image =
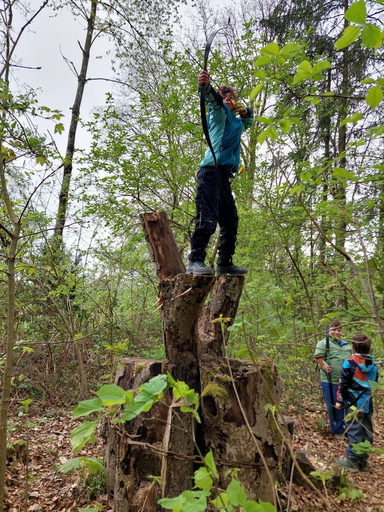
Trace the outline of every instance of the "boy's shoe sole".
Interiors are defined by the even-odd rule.
[[[356,472],[360,469],[357,463],[356,465],[353,463],[348,459],[338,459],[337,458],[336,463],[345,469],[347,469],[353,472]]]
[[[203,264],[204,263],[198,262],[190,262],[186,268],[186,274],[200,275],[205,276],[214,276],[214,272],[212,268]]]
[[[216,268],[216,274],[217,276],[222,275],[243,275],[247,273],[247,269],[242,267],[239,267],[235,265],[221,266],[218,265]]]

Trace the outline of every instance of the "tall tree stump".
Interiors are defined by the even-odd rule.
[[[229,482],[225,474],[228,468],[240,468],[240,480],[246,488],[249,498],[261,498],[265,501],[272,501],[273,491],[266,474],[276,479],[284,468],[287,459],[282,440],[271,416],[263,407],[279,400],[282,386],[273,364],[267,360],[260,363],[256,368],[248,362],[227,359],[225,347],[229,336],[228,327],[234,322],[244,283],[244,276],[221,276],[217,278],[185,274],[185,268],[175,242],[165,212],[156,212],[142,215],[141,220],[150,254],[160,281],[158,303],[161,313],[166,359],[162,361],[140,360],[133,358],[123,360],[115,382],[125,389],[137,389],[152,377],[168,371],[176,380],[181,380],[201,394],[201,425],[196,425],[193,415],[181,413],[170,392],[162,404],[158,403],[149,411],[116,429],[106,425],[103,433],[106,443],[105,465],[108,473],[108,486],[115,491],[115,512],[147,512],[161,510],[156,501],[161,497],[174,497],[191,486],[193,472],[198,466],[197,445],[203,454],[212,449],[220,475],[220,487],[225,488]],[[151,476],[161,476],[161,485],[154,484]],[[261,462],[260,451],[266,463]]]

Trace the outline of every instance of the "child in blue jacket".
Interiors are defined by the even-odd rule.
[[[378,379],[378,369],[374,362],[374,357],[369,354],[371,347],[371,340],[365,335],[360,333],[355,335],[352,341],[352,348],[354,353],[349,359],[344,361],[342,368],[338,391],[336,409],[347,408],[347,415],[352,412],[351,406],[355,406],[358,410],[358,414],[351,421],[345,422],[346,431],[349,443],[346,452],[346,459],[339,459],[335,462],[348,469],[363,470],[367,468],[368,453],[358,455],[351,445],[367,441],[373,444],[373,428],[372,423],[373,405],[371,393],[372,389],[371,382],[376,382]]]

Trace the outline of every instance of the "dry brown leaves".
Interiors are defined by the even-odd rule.
[[[335,440],[330,431],[325,406],[320,405],[315,408],[310,402],[307,407],[303,406],[299,411],[293,406],[289,406],[289,414],[295,418],[294,448],[298,450],[311,451],[319,451],[325,453],[330,462],[340,458],[345,458],[345,450],[348,444],[347,440],[341,441]],[[354,488],[364,493],[365,499],[347,499],[339,500],[339,492],[328,491],[330,503],[333,511],[360,512],[384,512],[384,456],[372,453],[369,459],[369,472],[345,472],[348,478]],[[291,512],[300,512],[325,511],[324,505],[313,492],[293,484],[291,491]],[[384,406],[377,407],[373,418],[374,428],[374,447],[384,449],[384,429],[383,420]],[[282,495],[287,497],[289,493],[289,486],[287,484],[281,487]],[[319,430],[322,424],[326,425]]]
[[[105,494],[92,499],[78,471],[71,475],[55,471],[57,467],[71,458],[70,433],[80,422],[72,418],[70,411],[40,410],[36,404],[32,407],[28,419],[30,428],[26,429],[26,417],[19,418],[16,411],[11,416],[11,440],[29,438],[29,464],[27,469],[22,463],[14,463],[7,466],[6,483],[8,512],[75,512],[81,507],[86,507],[98,503],[103,506],[103,511],[112,511],[112,505]],[[326,423],[327,417],[324,406],[303,405],[299,412],[293,405],[289,406],[287,411],[295,420],[294,447],[298,450],[314,450],[326,453],[331,461],[343,457],[347,441],[336,441],[331,435],[328,427],[318,428],[321,422]],[[349,473],[348,477],[354,487],[365,494],[365,499],[347,500],[340,501],[337,493],[328,492],[333,511],[358,512],[381,512],[384,504],[384,457],[373,453],[369,460],[369,471],[362,473]],[[313,492],[293,484],[290,493],[288,483],[280,486],[280,494],[283,506],[287,504],[288,495],[290,494],[290,512],[309,512],[326,510],[322,502]],[[383,419],[384,405],[374,415],[375,446],[384,449],[384,430]],[[94,446],[86,446],[78,455],[102,459],[103,444],[98,440]]]

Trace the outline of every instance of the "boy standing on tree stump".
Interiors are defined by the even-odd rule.
[[[370,355],[371,341],[365,334],[356,334],[353,339],[352,343],[352,347],[354,354],[347,360],[343,362],[337,397],[336,408],[340,410],[347,405],[347,414],[352,413],[351,406],[355,406],[359,412],[349,421],[345,423],[347,433],[349,442],[346,452],[346,459],[336,459],[338,464],[348,469],[355,469],[364,471],[367,467],[368,453],[358,454],[351,446],[368,440],[373,445],[373,430],[372,423],[373,405],[371,393],[372,389],[370,382],[376,382],[378,379],[378,370],[374,362],[374,357]]]
[[[247,270],[233,264],[232,260],[235,250],[238,225],[238,215],[229,179],[238,171],[240,156],[240,142],[242,133],[252,125],[252,113],[250,109],[242,104],[235,101],[235,92],[233,88],[225,86],[215,91],[210,82],[210,74],[206,71],[201,71],[198,78],[199,86],[206,86],[206,100],[209,106],[208,119],[208,127],[214,153],[208,147],[197,176],[198,186],[196,198],[196,212],[195,229],[191,239],[191,251],[189,255],[189,261],[186,272],[190,274],[207,275],[213,275],[215,271],[209,266],[205,265],[206,249],[211,237],[215,232],[218,223],[220,226],[220,236],[219,255],[217,263],[216,274],[244,275]]]

